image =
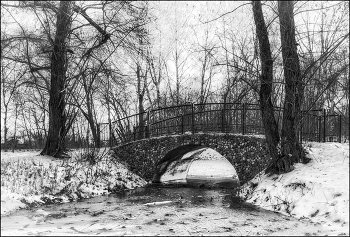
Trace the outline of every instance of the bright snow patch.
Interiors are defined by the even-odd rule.
[[[1,152],[1,215],[8,214],[17,209],[36,204],[44,203],[44,200],[52,202],[67,202],[81,198],[88,198],[93,196],[109,194],[110,190],[121,188],[126,188],[131,189],[137,187],[143,186],[147,183],[142,178],[130,172],[126,167],[110,158],[109,154],[106,154],[93,165],[81,160],[82,155],[81,151],[72,152],[72,158],[63,160],[58,160],[52,157],[46,156],[39,156],[39,151],[15,151],[14,153],[10,152]]]
[[[295,169],[291,172],[279,175],[273,175],[269,177],[263,173],[259,174],[253,179],[245,184],[241,191],[241,196],[248,199],[247,201],[267,209],[276,211],[302,219],[310,219],[314,222],[320,223],[327,227],[338,230],[333,233],[338,234],[345,233],[349,236],[349,144],[331,143],[309,143],[307,145],[310,152],[309,157],[313,159],[307,164],[294,164]]]
[[[223,180],[239,183],[238,176],[235,169],[231,163],[224,157],[216,151],[210,148],[202,148],[187,153],[182,156],[180,160],[172,162],[167,169],[165,173],[161,176],[160,181],[164,183],[182,183],[184,184],[189,183],[189,180],[195,180],[199,181],[212,180],[218,181]]]

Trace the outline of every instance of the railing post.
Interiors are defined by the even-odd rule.
[[[242,126],[242,135],[245,135],[245,112],[246,108],[245,107],[245,103],[242,104],[242,109],[241,114],[242,112],[241,116],[242,122],[241,120]]]
[[[301,124],[300,129],[300,144],[302,144],[303,138],[302,140],[303,132],[303,122],[304,116],[301,120],[301,123],[300,126]]]
[[[151,130],[150,117],[150,113],[151,112],[147,111],[147,131],[148,135],[147,133],[147,138],[150,138],[151,136]]]
[[[181,118],[181,134],[184,134],[184,115],[182,115]]]
[[[191,111],[192,125],[192,134],[196,133],[195,132],[195,126],[194,122],[195,124],[194,111],[194,105],[193,103],[191,107]]]
[[[342,119],[341,121],[341,115],[339,115],[339,143],[343,142],[341,140],[341,134],[342,130],[341,123]]]
[[[323,109],[323,142],[326,142],[326,109]]]
[[[226,132],[225,131],[225,106],[222,110],[222,112],[221,116],[222,114],[221,118],[222,117],[221,121],[222,127],[222,133]]]
[[[319,115],[318,118],[318,142],[321,142],[321,115]]]
[[[137,127],[133,126],[133,136],[135,142],[136,140],[136,128]]]
[[[101,133],[100,124],[98,123],[96,124],[97,136],[97,141],[95,141],[95,147],[96,145],[99,149],[101,146],[101,136],[100,131]]]
[[[112,127],[110,119],[109,121],[109,146],[111,149],[112,145]]]

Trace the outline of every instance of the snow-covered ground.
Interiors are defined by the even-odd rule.
[[[110,159],[109,154],[103,149],[98,152],[96,156],[101,158],[94,164],[89,166],[87,160],[82,160],[82,157],[89,157],[84,150],[75,151],[72,155],[71,159],[60,160],[47,156],[40,156],[38,151],[25,151],[5,152],[1,151],[1,215],[6,215],[17,209],[32,205],[36,205],[42,203],[58,202],[59,203],[72,201],[81,198],[86,198],[101,195],[105,195],[114,189],[133,188],[146,185],[146,181],[129,171],[122,165]]]
[[[262,173],[244,185],[241,191],[241,196],[247,199],[247,201],[264,208],[302,219],[308,219],[329,229],[332,235],[349,235],[349,144],[331,143],[307,143],[310,154],[311,162],[307,164],[295,164],[295,170],[286,174],[268,176]],[[1,152],[1,215],[8,214],[12,211],[31,203],[41,203],[48,200],[55,202],[67,202],[82,197],[88,197],[107,194],[111,189],[122,187],[131,188],[147,184],[144,180],[130,172],[122,165],[111,161],[107,155],[93,166],[88,166],[86,162],[79,161],[81,155],[77,154],[75,159],[60,161],[48,156],[38,156],[38,151],[25,152],[17,151],[15,153],[9,152]]]
[[[285,174],[268,176],[263,173],[259,174],[253,179],[244,185],[241,191],[241,196],[245,198],[249,202],[269,210],[276,211],[302,219],[309,219],[313,222],[321,224],[327,228],[336,229],[331,235],[344,234],[349,235],[349,143],[306,143],[309,152],[308,156],[312,159],[310,163],[306,164],[294,164],[295,169],[291,172]]]

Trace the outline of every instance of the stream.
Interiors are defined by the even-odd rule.
[[[235,190],[229,189],[207,189],[183,187],[159,186],[149,186],[121,193],[81,200],[76,202],[41,206],[36,208],[18,210],[10,215],[1,217],[1,235],[100,235],[192,235],[324,235],[325,233],[321,225],[304,220],[300,220],[256,207],[241,200],[235,196]]]

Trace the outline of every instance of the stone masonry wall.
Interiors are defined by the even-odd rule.
[[[126,165],[130,170],[139,175],[148,181],[152,180],[156,164],[167,152],[179,146],[191,143],[203,145],[214,149],[228,159],[235,168],[242,184],[250,180],[258,173],[265,168],[271,159],[268,153],[265,139],[260,137],[231,134],[201,134],[187,135],[182,135],[167,136],[155,138],[144,139],[113,148],[113,157],[118,161]]]

